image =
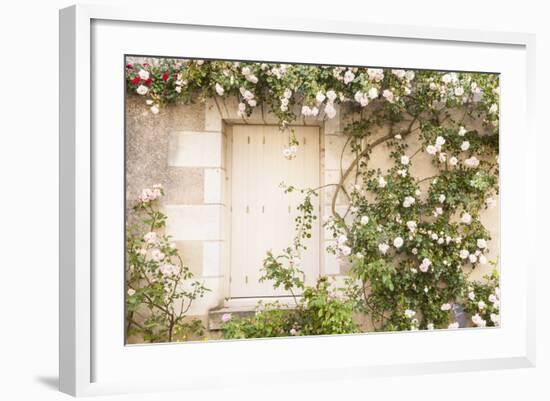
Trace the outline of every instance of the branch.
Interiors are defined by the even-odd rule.
[[[389,127],[389,133],[379,138],[366,146],[364,150],[356,157],[341,176],[341,179],[333,195],[331,205],[332,215],[342,222],[345,222],[340,214],[336,210],[336,202],[339,191],[344,189],[344,184],[346,180],[356,166],[363,157],[367,157],[371,150],[375,147],[393,138],[394,137],[393,128],[393,122]],[[417,120],[415,116],[411,121],[406,131],[401,135],[405,137],[414,131],[412,127]],[[345,223],[343,225],[345,231],[349,234],[349,229]]]
[[[422,179],[417,181],[418,185],[419,184],[425,181],[437,178],[440,176],[438,175],[434,175],[436,176],[432,176],[426,177]]]

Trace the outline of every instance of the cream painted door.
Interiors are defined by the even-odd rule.
[[[280,289],[274,290],[271,282],[260,282],[262,263],[268,250],[277,255],[285,248],[292,244],[297,213],[296,208],[302,201],[303,195],[296,193],[285,194],[280,186],[281,182],[300,188],[314,188],[319,186],[319,129],[315,127],[295,127],[294,132],[300,144],[296,158],[289,160],[284,157],[282,151],[288,145],[289,133],[280,131],[277,126],[245,125],[234,125],[232,131],[231,160],[231,239],[230,294],[231,298],[254,298],[290,296],[288,292]],[[306,242],[307,250],[302,253],[302,269],[305,273],[307,284],[313,284],[319,273],[320,247],[319,221],[317,219],[313,228],[312,237]],[[319,210],[317,197],[315,203],[315,211]]]

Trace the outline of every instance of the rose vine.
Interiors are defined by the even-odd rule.
[[[131,63],[126,66],[127,90],[144,98],[152,113],[157,114],[164,105],[180,101],[186,103],[214,98],[218,104],[236,96],[238,100],[237,113],[245,120],[257,107],[267,107],[278,119],[283,130],[294,121],[312,116],[324,120],[335,118],[339,107],[346,123],[342,131],[347,140],[342,153],[348,150],[354,155],[351,163],[341,166],[339,182],[332,186],[331,213],[324,222],[336,243],[329,249],[351,265],[349,290],[359,302],[354,303],[355,310],[367,314],[376,330],[407,330],[457,327],[456,312],[461,309],[470,315],[472,325],[493,326],[500,324],[498,277],[496,271],[484,282],[472,282],[468,276],[478,266],[497,262],[487,260],[488,246],[491,234],[480,221],[480,211],[494,206],[499,187],[499,76],[494,74],[346,67],[220,61],[152,59],[150,63]],[[410,170],[421,153],[429,157],[435,173],[428,177],[414,177]],[[386,171],[379,170],[370,160],[374,150],[388,152],[394,164]],[[300,148],[292,139],[284,155],[290,159]],[[345,197],[348,207],[343,213],[336,208],[340,196]],[[414,137],[419,146],[413,150],[407,137]],[[278,264],[278,258],[268,254],[272,264]],[[309,190],[308,194],[321,192],[324,188]],[[307,223],[300,235],[307,235]],[[289,253],[290,262],[296,255]]]

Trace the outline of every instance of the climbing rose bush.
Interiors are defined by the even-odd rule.
[[[306,208],[310,197],[330,189],[330,215],[324,217],[324,225],[335,241],[329,250],[351,266],[346,296],[353,302],[353,310],[369,318],[374,329],[383,331],[455,328],[464,325],[456,319],[463,312],[467,313],[471,325],[482,327],[500,323],[498,280],[496,272],[486,281],[472,281],[469,275],[480,266],[497,262],[488,259],[489,245],[492,236],[479,218],[483,210],[494,207],[499,188],[499,79],[497,74],[445,72],[361,67],[344,67],[220,61],[153,59],[149,64],[133,63],[126,66],[127,89],[143,99],[153,114],[159,113],[164,105],[174,102],[193,102],[213,98],[219,108],[229,98],[238,98],[237,113],[244,119],[257,108],[266,108],[277,117],[283,131],[294,121],[311,117],[329,121],[342,113],[346,140],[342,155],[349,151],[353,156],[350,162],[341,163],[339,183],[304,190]],[[268,271],[265,277],[277,285],[288,285],[287,291],[300,288],[298,281],[286,282],[286,278],[295,276],[282,269]],[[427,177],[414,176],[414,167],[420,157],[429,159],[435,173]],[[384,152],[393,162],[386,172],[370,161],[374,152]],[[290,160],[299,152],[298,143],[291,134],[289,145],[282,152]],[[297,221],[299,235],[307,237],[311,228]],[[299,258],[302,250],[295,242],[288,257]],[[344,212],[336,207],[338,197],[344,197],[348,206]],[[267,260],[276,265],[278,258],[268,253]],[[286,313],[273,312],[277,322]],[[309,221],[316,217],[312,210],[307,213]],[[285,336],[289,325],[281,323]],[[411,148],[410,143],[419,143],[418,148]]]
[[[126,68],[126,80],[128,90],[144,98],[152,113],[157,114],[163,105],[178,101],[186,103],[203,100],[209,97],[220,100],[231,96],[239,97],[237,112],[243,117],[250,114],[255,108],[267,106],[280,120],[281,124],[292,122],[302,116],[316,116],[322,114],[329,120],[336,116],[336,106],[347,102],[363,109],[379,101],[392,105],[391,109],[396,111],[414,99],[420,107],[438,109],[460,106],[468,104],[477,115],[482,118],[485,124],[498,128],[499,95],[498,75],[477,73],[446,73],[435,71],[421,71],[359,67],[343,67],[289,64],[198,60],[194,59],[151,59],[151,63],[127,63]]]
[[[159,199],[164,195],[164,189],[159,184],[149,188],[144,189],[132,208],[126,235],[126,310],[127,336],[137,335],[147,342],[166,342],[186,340],[192,338],[196,339],[204,334],[204,329],[200,320],[187,318],[186,314],[195,300],[203,296],[208,289],[200,282],[192,280],[193,275],[182,259],[175,245],[165,233],[166,215],[160,211]]]
[[[261,281],[269,281],[275,289],[283,289],[291,294],[294,303],[283,305],[277,303],[259,304],[253,317],[231,319],[230,315],[224,316],[222,328],[224,338],[254,338],[356,333],[361,331],[353,316],[358,302],[349,292],[349,287],[342,288],[325,276],[319,278],[314,286],[306,286],[304,273],[301,269],[300,253],[305,250],[304,240],[311,237],[312,224],[316,217],[313,213],[312,198],[317,195],[314,191],[301,191],[305,196],[303,203],[298,206],[299,215],[295,218],[296,234],[291,246],[287,247],[280,255],[276,256],[269,250],[263,263]],[[285,187],[285,193],[296,191],[295,187]]]

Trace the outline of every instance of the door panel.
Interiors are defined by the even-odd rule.
[[[295,192],[286,195],[280,185],[281,181],[299,188],[314,188],[319,186],[319,129],[315,127],[294,127],[295,134],[300,144],[296,158],[288,161],[281,152],[288,144],[290,132],[282,132],[275,126],[237,125],[232,128],[231,187],[232,206],[231,221],[231,275],[230,294],[232,298],[251,297],[290,296],[285,290],[274,290],[270,282],[259,283],[262,264],[268,250],[272,250],[275,256],[280,254],[283,249],[291,245],[295,234],[294,230],[297,213],[296,208],[303,200],[303,195]],[[307,284],[313,284],[319,272],[319,224],[317,219],[314,225],[311,238],[306,243],[308,249],[302,253],[302,269],[305,273]],[[318,198],[314,199],[316,212],[318,209]]]

